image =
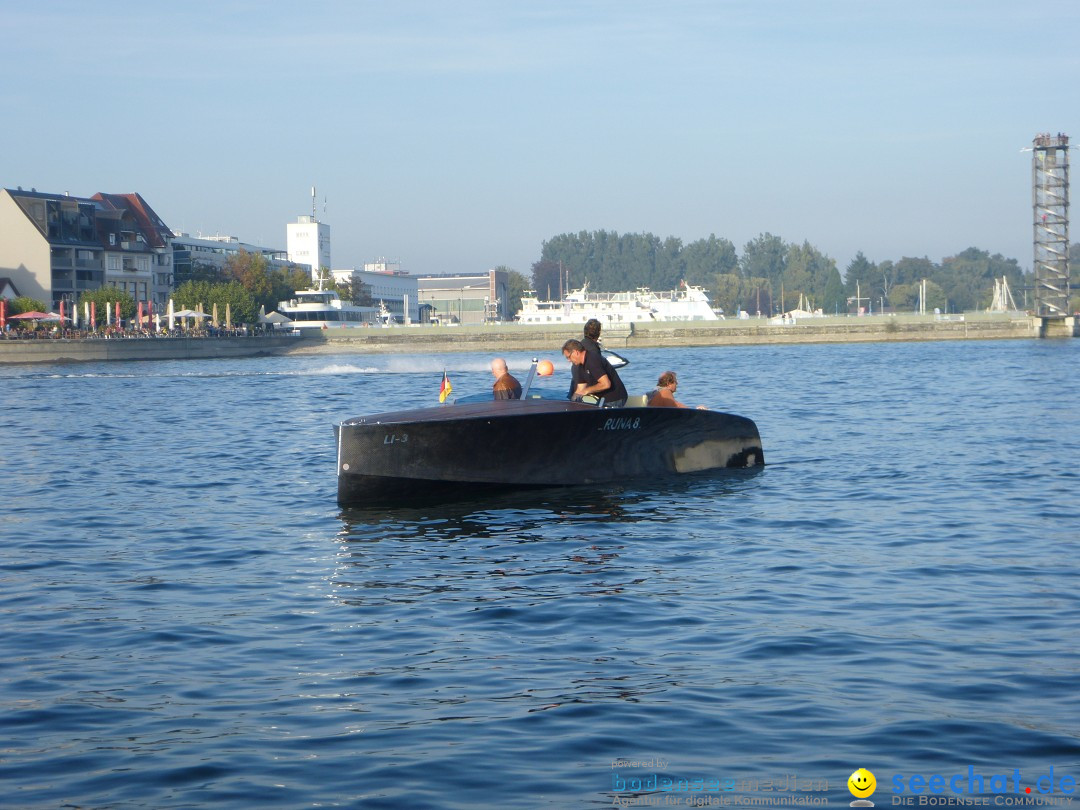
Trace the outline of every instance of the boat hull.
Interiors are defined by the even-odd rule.
[[[418,497],[448,497],[497,489],[591,484],[651,478],[709,470],[758,466],[765,463],[759,433],[752,419],[713,411],[665,408],[626,408],[604,409],[579,403],[544,400],[514,400],[430,408],[376,415],[347,421],[338,426],[338,503],[343,506],[360,506],[409,501]]]

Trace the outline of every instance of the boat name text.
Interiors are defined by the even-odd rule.
[[[623,417],[621,418],[610,418],[606,420],[600,429],[605,431],[610,430],[618,430],[639,429],[641,421],[640,417],[628,418],[630,417]]]
[[[408,441],[408,436],[407,432],[402,434],[386,434],[384,437],[384,444],[388,445],[396,443],[404,443]]]

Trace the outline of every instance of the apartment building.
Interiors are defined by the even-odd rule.
[[[9,278],[22,294],[42,301],[54,309],[62,300],[72,304],[81,292],[111,285],[130,293],[137,301],[154,301],[156,306],[165,306],[172,283],[171,231],[139,194],[96,194],[89,198],[19,189],[0,189],[0,275]]]

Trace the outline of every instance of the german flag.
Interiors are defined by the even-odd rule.
[[[439,403],[445,403],[445,401],[452,391],[452,386],[444,369],[444,374],[443,376],[439,394]]]

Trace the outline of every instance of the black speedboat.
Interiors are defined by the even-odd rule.
[[[418,498],[481,494],[499,488],[560,486],[661,478],[674,474],[764,465],[760,435],[754,421],[737,415],[697,409],[644,407],[643,398],[631,398],[626,407],[614,408],[546,396],[531,389],[535,363],[521,400],[491,400],[490,395],[460,399],[452,404],[371,415],[347,420],[336,426],[337,440],[338,505],[367,506],[409,502]]]

